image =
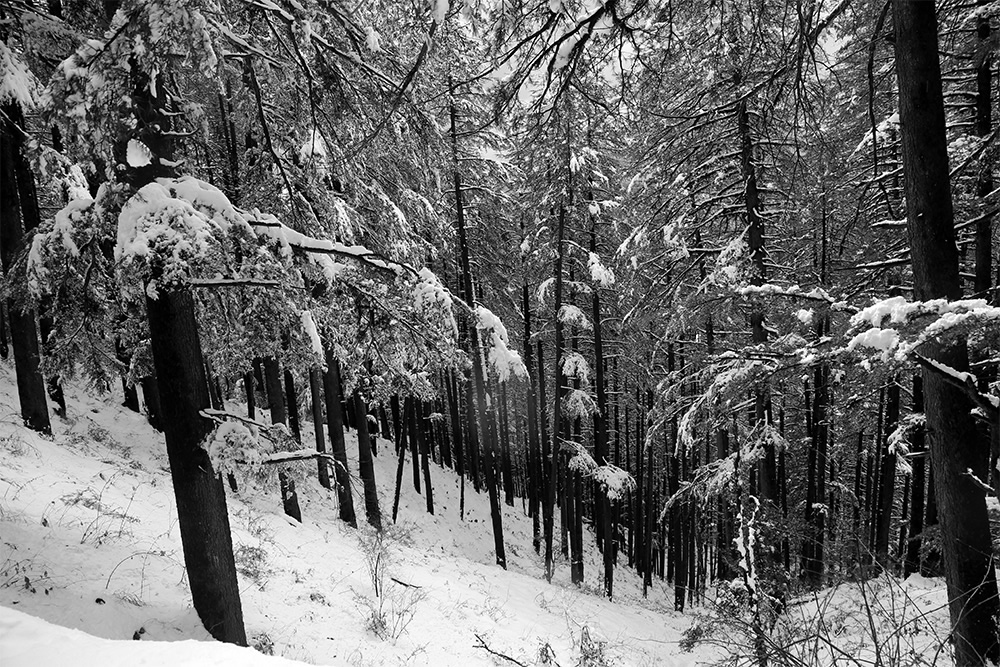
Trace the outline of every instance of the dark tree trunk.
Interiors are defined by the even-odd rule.
[[[392,516],[393,523],[397,522],[399,504],[401,496],[401,488],[405,466],[406,444],[408,428],[409,415],[412,408],[412,397],[406,397],[402,411],[400,409],[398,396],[393,396],[391,400],[391,407],[395,428],[395,439],[397,458],[397,465]]]
[[[990,18],[986,15],[978,15],[977,20],[977,29],[979,61],[976,72],[977,83],[975,133],[977,137],[984,139],[990,135],[992,128],[992,74],[993,58],[990,50],[991,35]],[[985,296],[992,284],[992,216],[985,212],[976,222],[975,231],[975,293]],[[990,155],[988,151],[984,156],[977,184],[977,196],[983,200],[983,206],[987,211],[992,207],[984,199],[995,189]],[[983,6],[988,4],[988,0],[977,0],[977,5]]]
[[[540,450],[538,464],[538,474],[540,486],[538,490],[539,498],[539,511],[541,518],[539,541],[540,549],[545,543],[544,521],[546,516],[551,516],[555,508],[548,506],[549,485],[553,483],[551,476],[552,467],[551,462],[552,453],[551,448],[552,443],[549,439],[545,375],[544,352],[543,342],[539,340],[536,345],[537,357],[536,366],[537,370],[536,375],[538,387],[538,425]]]
[[[328,428],[331,445],[331,453],[335,459],[334,474],[337,487],[340,519],[352,527],[357,525],[344,436],[344,419],[339,398],[341,391],[339,364],[329,348],[325,351],[327,370],[324,374],[324,394],[326,407]]]
[[[140,379],[140,380],[148,423],[157,431],[163,432],[164,428],[161,416],[160,399],[160,394],[157,379],[151,375]]]
[[[288,424],[295,439],[298,443],[301,443],[301,427],[299,417],[297,394],[292,373],[288,368],[285,368],[283,374],[287,408]]]
[[[912,463],[911,502],[909,528],[909,536],[903,570],[904,578],[920,570],[920,554],[924,524],[926,469],[926,456],[923,426],[918,426],[910,436],[911,451],[914,455]],[[912,408],[914,413],[922,413],[924,408],[922,381],[921,375],[913,375],[913,389]]]
[[[560,470],[561,401],[564,394],[564,384],[562,380],[561,364],[564,330],[563,324],[558,316],[563,297],[563,276],[565,221],[565,207],[561,207],[558,214],[555,276],[555,293],[554,298],[555,320],[554,361],[553,366],[554,388],[551,441],[548,484],[545,503],[544,528],[546,579],[551,582],[554,571],[554,562],[553,543],[555,502]],[[539,358],[541,364],[541,352]]]
[[[934,472],[930,459],[924,459],[928,467],[927,474],[926,509],[925,514],[924,533],[936,534],[939,528]],[[943,575],[942,554],[939,545],[940,541],[935,534],[934,546],[923,545],[920,569],[921,575],[927,577],[938,577]]]
[[[507,392],[505,386],[501,385],[499,389],[500,407],[501,461],[503,477],[504,499],[505,504],[514,507],[514,485],[509,427]]]
[[[646,453],[644,445],[643,430],[643,406],[642,397],[637,388],[635,393],[636,403],[634,436],[635,434],[635,468],[636,490],[634,497],[633,509],[634,538],[632,559],[638,574],[643,576],[644,570],[643,554],[645,541],[645,487],[648,482],[645,478],[646,469],[645,458]],[[646,591],[644,586],[644,596]]]
[[[199,415],[209,404],[192,297],[189,291],[160,293],[158,300],[146,299],[153,360],[157,375],[164,430],[187,574],[195,608],[207,630],[219,641],[246,645],[246,640],[225,495],[220,477],[213,471],[207,452],[201,445],[212,429],[211,423]]]
[[[594,417],[594,448],[595,458],[598,465],[608,465],[610,461],[608,430],[608,413],[600,291],[600,286],[594,285],[592,296],[592,317],[594,337],[595,376],[597,411]],[[598,544],[602,549],[604,572],[604,594],[610,599],[613,593],[614,555],[611,514],[607,493],[605,489],[595,488],[595,524],[597,528]],[[591,233],[590,251],[596,253],[597,249],[597,234],[595,226]]]
[[[288,425],[288,412],[285,405],[280,369],[277,357],[266,357],[263,362],[266,390],[270,415],[272,424]],[[278,474],[280,491],[284,510],[287,515],[297,520],[302,521],[293,482],[283,470],[279,470]]]
[[[765,275],[764,220],[760,214],[761,206],[754,156],[754,146],[746,100],[742,100],[737,107],[737,121],[741,147],[741,165],[744,188],[744,206],[746,214],[748,231],[748,243],[754,270],[751,281],[755,285],[763,284]],[[768,438],[764,448],[765,453],[758,467],[759,489],[763,498],[776,506],[778,498],[777,461],[773,445]],[[769,388],[762,382],[755,390],[754,426],[767,422],[766,407],[769,401]],[[763,311],[756,306],[750,315],[752,341],[754,345],[764,344],[767,340]]]
[[[459,401],[459,393],[457,385],[457,376],[454,370],[449,370],[446,375],[445,381],[447,393],[447,400],[449,408],[449,417],[451,432],[451,441],[455,464],[455,470],[459,477],[464,480],[465,468],[465,461],[462,431],[461,415]]]
[[[116,358],[125,370],[121,376],[121,380],[124,398],[123,402],[123,406],[132,411],[137,413],[141,412],[139,403],[138,394],[134,384],[129,384],[128,377],[128,371],[131,359],[129,354],[120,340],[116,340],[115,346]]]
[[[326,444],[323,428],[322,369],[316,366],[309,371],[311,406],[316,449],[318,453],[326,453]],[[319,482],[325,489],[332,489],[329,475],[329,464],[327,458],[319,457],[317,461]]]
[[[524,334],[523,345],[525,365],[528,373],[527,400],[527,438],[528,442],[527,471],[528,482],[527,495],[529,503],[528,512],[532,519],[532,544],[536,553],[540,553],[541,543],[540,498],[542,491],[542,482],[541,457],[536,398],[536,372],[534,361],[533,346],[531,342],[531,312],[528,286],[526,282],[522,287],[522,313],[524,320]]]
[[[410,400],[411,408],[407,413],[408,427],[410,431],[410,436],[409,440],[410,444],[412,465],[412,482],[415,490],[419,495],[421,492],[420,467],[420,443],[417,436],[416,427],[416,419],[415,414],[417,410],[417,399],[414,398]]]
[[[7,359],[9,354],[7,318],[5,310],[2,303],[0,303],[0,358]]]
[[[876,562],[882,570],[889,570],[891,563],[889,548],[891,539],[892,517],[895,496],[896,460],[896,453],[889,451],[889,438],[898,424],[900,408],[900,389],[894,378],[887,389],[886,414],[881,447],[881,465],[876,527],[875,554]]]
[[[469,475],[473,483],[473,487],[476,493],[480,493],[480,457],[481,453],[479,431],[476,420],[477,419],[475,389],[471,379],[467,375],[464,380],[465,390],[466,424],[468,438],[466,439],[469,468]]]
[[[256,407],[254,378],[254,374],[251,372],[246,372],[243,377],[244,390],[248,417],[251,419],[255,419]]]
[[[926,369],[923,374],[927,435],[935,480],[947,586],[957,665],[978,665],[1000,661],[996,619],[1000,612],[990,530],[983,492],[965,472],[970,469],[982,480],[986,475],[987,458],[980,453],[967,393],[949,384],[940,373]],[[961,298],[961,291],[951,195],[941,76],[938,52],[935,3],[894,0],[895,48],[908,226],[916,300]],[[949,343],[929,342],[919,350],[927,357],[961,372],[969,368],[965,338]]]
[[[477,326],[468,326],[475,393],[475,402],[480,430],[485,477],[489,498],[497,564],[506,569],[507,565],[503,538],[502,521],[496,472],[496,434],[493,424],[494,418],[488,405],[485,372],[482,347]],[[454,168],[453,176],[455,191],[456,213],[462,274],[463,293],[470,306],[476,308],[476,299],[473,287],[465,220],[462,184],[459,169],[455,105],[450,106],[450,118]],[[495,406],[495,398],[489,403]]]
[[[284,511],[288,515],[301,523],[301,511],[298,500],[295,482],[284,470],[278,472]],[[297,399],[293,377],[287,367],[284,371],[284,377],[287,400],[287,416],[295,441],[301,445],[301,433],[298,415]]]
[[[281,376],[278,361],[275,357],[268,357],[263,360],[264,378],[269,412],[272,424],[287,424],[287,414],[284,401],[284,395],[281,383]]]
[[[359,471],[363,484],[367,522],[381,533],[382,526],[377,487],[375,477],[370,437],[368,425],[366,401],[358,389],[355,389],[353,396],[359,453]]]
[[[420,400],[412,399],[409,414],[411,440],[415,445],[415,449],[419,451],[420,467],[424,481],[424,491],[427,513],[434,515],[433,492],[430,478],[429,455],[429,444],[428,439],[420,427]]]
[[[11,271],[17,255],[26,240],[22,217],[27,209],[34,205],[37,213],[37,202],[24,201],[22,193],[26,190],[29,179],[32,192],[34,187],[31,173],[23,154],[24,120],[19,103],[9,102],[0,106],[0,198],[0,257],[5,274]],[[45,382],[39,370],[40,350],[34,310],[22,311],[13,299],[8,299],[7,305],[21,415],[25,425],[38,432],[51,434],[51,426],[47,406]]]

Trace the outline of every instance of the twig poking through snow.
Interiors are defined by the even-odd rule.
[[[502,653],[495,651],[486,644],[481,635],[477,634],[475,636],[478,642],[474,647],[487,651],[490,655],[501,658],[521,667],[528,667],[526,664]]]

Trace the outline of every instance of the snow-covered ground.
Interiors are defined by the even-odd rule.
[[[335,495],[305,476],[298,483],[304,523],[294,524],[282,515],[276,480],[245,484],[228,499],[247,631],[253,645],[291,660],[325,665],[470,665],[515,664],[490,654],[485,647],[525,664],[540,664],[547,656],[564,665],[577,664],[583,646],[602,651],[610,665],[691,665],[708,657],[708,653],[682,654],[677,643],[692,620],[671,610],[672,593],[657,582],[644,601],[638,578],[624,568],[617,569],[616,602],[605,601],[599,594],[599,555],[590,541],[585,584],[581,589],[569,583],[569,567],[560,563],[554,584],[544,583],[542,561],[531,548],[531,523],[520,506],[503,508],[509,571],[495,566],[488,500],[467,485],[464,522],[459,517],[459,480],[452,472],[433,465],[435,516],[426,514],[424,497],[414,493],[408,461],[397,525],[391,525],[391,507],[396,461],[382,440],[376,466],[387,530],[381,547],[367,526],[355,531],[338,521]],[[191,608],[163,440],[140,416],[120,407],[120,395],[96,397],[76,385],[67,386],[69,418],[54,421],[55,437],[47,440],[21,426],[11,364],[0,361],[0,662],[4,665],[255,664],[248,650],[214,644]],[[369,564],[380,553],[382,596],[376,599]],[[316,467],[310,462],[301,464],[304,474]],[[363,514],[363,500],[356,495],[356,509]],[[357,445],[348,433],[349,452]]]
[[[69,419],[54,421],[55,437],[46,440],[20,425],[12,366],[0,361],[0,665],[7,667],[174,665],[281,665],[293,662],[327,665],[691,665],[715,662],[734,649],[749,655],[751,643],[740,623],[717,624],[703,607],[686,616],[672,611],[673,592],[657,580],[645,600],[637,577],[624,567],[616,570],[616,601],[601,598],[599,555],[588,533],[585,585],[572,586],[567,565],[560,562],[553,585],[543,581],[543,562],[531,548],[531,524],[520,503],[503,509],[509,571],[495,566],[487,497],[466,486],[464,520],[459,518],[460,482],[453,472],[432,465],[435,515],[426,514],[424,497],[414,492],[407,460],[398,524],[390,522],[396,460],[383,440],[375,465],[387,531],[381,543],[362,520],[360,530],[344,526],[337,518],[336,497],[313,480],[314,462],[300,463],[298,485],[305,523],[297,524],[282,515],[277,480],[244,480],[229,504],[247,632],[253,646],[286,660],[212,641],[191,608],[163,440],[141,417],[120,407],[120,395],[98,397],[74,385],[67,387]],[[941,647],[948,625],[942,581],[912,577],[904,583],[885,577],[862,585],[848,584],[790,602],[787,614],[775,626],[772,638],[811,665],[835,665],[882,664],[951,664]],[[690,653],[680,647],[685,630],[712,629]],[[746,611],[738,592],[732,599],[736,616]],[[363,515],[363,500],[356,492],[355,507]],[[356,440],[348,433],[348,449],[356,451]],[[312,442],[307,423],[303,441]]]

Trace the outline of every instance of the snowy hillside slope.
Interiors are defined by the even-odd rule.
[[[670,610],[671,593],[657,583],[645,601],[635,574],[618,568],[615,603],[600,598],[599,556],[589,535],[585,586],[570,585],[568,565],[560,564],[552,586],[542,579],[543,563],[531,548],[531,524],[520,505],[503,508],[509,572],[494,565],[487,498],[466,487],[465,521],[459,519],[459,481],[452,471],[433,466],[435,516],[426,514],[424,497],[415,494],[407,468],[397,526],[390,519],[396,460],[383,440],[375,464],[388,531],[381,548],[366,525],[355,531],[337,519],[335,494],[323,489],[308,474],[316,464],[302,462],[299,488],[304,524],[296,524],[282,516],[277,481],[244,482],[237,494],[227,493],[248,635],[258,648],[303,663],[334,665],[485,665],[514,663],[490,654],[485,647],[530,666],[550,657],[564,665],[576,664],[583,650],[603,653],[608,665],[691,665],[712,657],[707,651],[681,654],[677,643],[692,620]],[[69,417],[54,423],[55,437],[46,440],[19,425],[16,391],[9,361],[0,363],[0,606],[103,639],[147,642],[210,639],[191,608],[163,439],[140,416],[120,407],[119,395],[97,397],[75,385],[67,386]],[[67,644],[81,666],[110,647],[0,609],[0,661],[7,667],[67,664],[51,645]],[[133,655],[133,664],[192,664],[189,643],[178,645],[176,653],[162,649]],[[369,564],[378,555],[382,596],[376,599]],[[221,654],[205,651],[204,664],[223,664]],[[132,650],[116,642],[113,655]],[[356,441],[348,433],[348,451],[356,451]],[[233,664],[251,664],[232,656]]]

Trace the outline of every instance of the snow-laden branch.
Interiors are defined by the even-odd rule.
[[[489,346],[486,352],[487,358],[497,374],[501,382],[507,381],[512,373],[518,377],[527,377],[527,370],[518,352],[509,348],[509,337],[506,328],[498,317],[488,309],[480,305],[476,306],[477,321],[476,326],[486,334],[484,342]]]

